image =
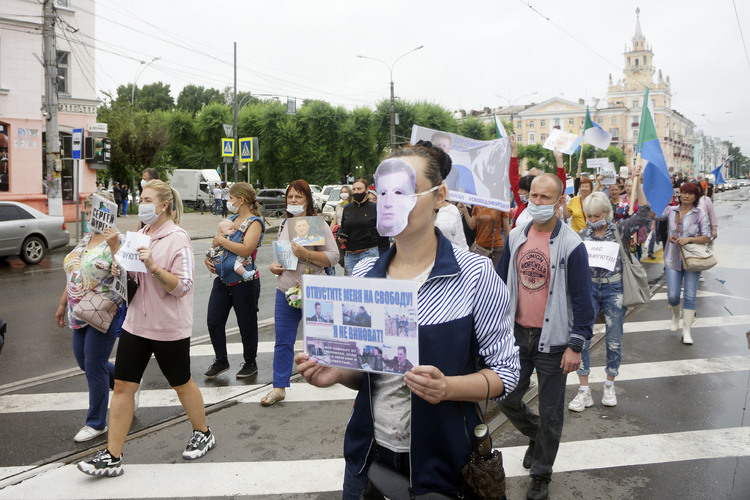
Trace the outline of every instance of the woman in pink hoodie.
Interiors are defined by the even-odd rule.
[[[204,403],[201,392],[191,377],[189,355],[193,316],[193,277],[194,263],[192,243],[188,234],[178,226],[182,213],[182,202],[177,192],[161,180],[152,180],[144,186],[139,207],[139,217],[145,226],[139,231],[151,237],[149,246],[138,248],[140,258],[149,273],[137,273],[138,289],[130,303],[118,346],[114,375],[115,387],[110,406],[110,417],[107,449],[97,453],[91,460],[79,462],[78,469],[85,473],[97,476],[118,476],[122,474],[122,449],[133,418],[136,392],[151,355],[155,356],[162,372],[177,394],[192,425],[193,433],[183,454],[183,458],[189,460],[203,457],[215,444],[215,438],[206,424]]]

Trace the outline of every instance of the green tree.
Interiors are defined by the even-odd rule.
[[[539,144],[531,144],[527,145],[518,145],[518,153],[519,161],[526,159],[526,164],[528,169],[534,168],[538,168],[543,172],[554,173],[556,168],[556,163],[554,157],[553,152],[544,148]]]
[[[168,111],[174,109],[174,100],[170,94],[170,85],[159,82],[145,85],[137,92],[137,97],[134,105],[141,109],[148,111],[163,110]]]
[[[202,86],[190,85],[184,87],[177,98],[177,108],[188,111],[194,114],[201,110],[205,105],[216,102],[223,102],[223,95],[219,90],[212,88],[207,89]]]
[[[490,140],[495,138],[494,128],[494,124],[492,124],[492,128],[488,127],[487,124],[475,117],[467,117],[459,122],[457,133],[462,136],[478,140]]]

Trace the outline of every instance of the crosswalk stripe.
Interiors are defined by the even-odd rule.
[[[626,364],[621,365],[618,382],[636,380],[743,371],[750,369],[750,355]],[[56,411],[84,410],[88,409],[88,392],[73,392],[71,393],[21,394],[0,396],[0,412],[10,413]],[[339,385],[323,389],[311,386],[305,383],[295,383],[287,390],[285,402],[312,402],[350,400],[354,399],[356,392]],[[209,405],[238,396],[238,403],[259,403],[265,394],[265,390],[259,390],[267,385],[246,385],[223,387],[205,387],[201,388],[205,404]],[[176,394],[172,389],[142,390],[140,398],[140,408],[181,406]],[[604,377],[603,366],[593,367],[589,379],[590,383],[603,383]],[[578,384],[577,377],[569,377],[567,381],[568,386]]]
[[[714,297],[721,297],[734,299],[745,300],[750,300],[750,298],[741,297],[737,296],[707,291],[697,291],[697,298]],[[652,302],[658,300],[667,300],[667,292],[660,292],[652,295],[651,300]]]
[[[190,351],[191,356],[215,356],[212,345],[210,344],[192,345]],[[258,343],[258,353],[261,354],[273,353],[275,342],[271,341],[262,341]],[[243,354],[243,347],[241,342],[232,342],[227,344],[227,351],[228,355]],[[295,342],[294,347],[294,351],[301,351],[303,347],[303,342],[300,340]]]
[[[88,392],[77,392],[59,393],[40,394],[17,394],[0,396],[0,413],[13,413],[59,411],[84,410],[88,409]],[[312,386],[306,383],[296,383],[286,390],[286,402],[328,401],[354,399],[356,392],[339,385],[323,389]],[[242,403],[259,403],[266,392],[258,389],[269,387],[264,385],[246,385],[222,387],[202,387],[201,392],[206,406],[248,393],[237,400]],[[139,408],[170,407],[179,407],[181,404],[175,391],[171,389],[141,390]]]
[[[0,491],[0,498],[39,498],[41,491],[48,499],[67,498],[91,499],[110,498],[114,494],[119,498],[229,497],[240,495],[264,496],[318,493],[340,491],[343,483],[344,460],[340,458],[291,461],[242,462],[209,462],[205,460],[190,463],[158,464],[140,464],[124,463],[125,474],[119,478],[94,480],[76,470],[74,465],[62,466]],[[750,455],[750,430],[746,427],[618,437],[566,442],[561,443],[554,468],[555,473],[732,457],[745,457]],[[502,449],[506,477],[527,477],[528,471],[522,468],[521,464],[526,445]]]

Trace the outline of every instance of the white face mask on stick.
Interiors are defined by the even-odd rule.
[[[417,202],[419,196],[435,191],[440,186],[435,186],[428,190],[416,194],[416,174],[412,166],[407,162],[398,158],[392,158],[382,161],[374,175],[375,179],[377,196],[377,231],[382,236],[397,236],[406,228],[410,214]]]

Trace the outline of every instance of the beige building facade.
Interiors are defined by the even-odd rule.
[[[671,107],[671,85],[669,77],[663,78],[662,72],[656,70],[653,64],[653,53],[641,31],[640,23],[637,17],[635,33],[630,47],[624,54],[623,76],[615,82],[610,74],[606,99],[593,99],[588,104],[593,121],[612,134],[612,144],[623,151],[629,165],[635,165],[637,156],[635,152],[643,109],[645,88],[649,87],[649,105],[667,165],[672,172],[681,171],[691,175],[694,168],[694,142],[693,137],[695,125],[690,120]],[[520,144],[542,144],[555,128],[580,134],[583,129],[587,104],[582,100],[572,101],[556,97],[542,102],[509,110],[501,108],[494,112],[500,117],[509,121],[512,117],[514,131]]]

